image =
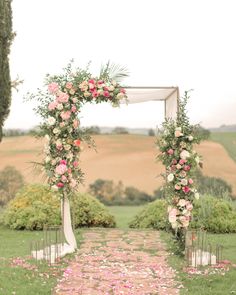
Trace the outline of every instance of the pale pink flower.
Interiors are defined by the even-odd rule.
[[[179,164],[177,164],[176,167],[177,169],[181,169],[183,167]]]
[[[177,205],[183,207],[186,205],[187,201],[184,199],[180,199]]]
[[[73,164],[73,165],[75,168],[78,167],[79,164],[78,161],[74,161]]]
[[[75,113],[77,109],[75,105],[72,105],[71,110],[74,114]]]
[[[50,111],[51,111],[55,109],[57,107],[58,103],[59,102],[55,101],[50,103],[49,102],[48,109]]]
[[[67,89],[71,89],[73,86],[74,85],[70,82],[67,82],[65,86]]]
[[[48,85],[48,90],[51,94],[55,94],[59,89],[59,85],[55,82],[53,82]]]
[[[76,180],[74,180],[73,177],[70,181],[70,184],[69,184],[71,188],[75,188],[77,184]]]
[[[63,113],[62,111],[60,115],[63,120],[69,120],[70,116],[71,116],[71,112],[69,111],[64,111]]]
[[[188,201],[186,205],[186,209],[189,211],[192,211],[193,207],[192,203]]]
[[[67,171],[67,166],[65,164],[61,164],[57,166],[55,170],[56,174],[62,175],[63,174]]]
[[[67,93],[61,92],[60,93],[57,97],[57,101],[61,103],[67,103],[69,99],[69,95]]]
[[[189,217],[187,216],[180,216],[179,219],[182,224],[183,227],[186,228],[188,227],[189,223]]]
[[[71,88],[73,89],[70,89],[69,93],[72,95],[76,94],[75,93],[75,89]]]
[[[174,150],[172,149],[170,149],[166,152],[170,155],[173,155],[174,154]]]
[[[193,179],[190,178],[188,182],[190,183],[188,184],[193,184],[194,180],[193,182]]]
[[[177,184],[176,183],[175,188],[176,190],[180,190],[181,188],[181,186]]]
[[[59,124],[62,129],[65,125],[65,122],[62,122]]]
[[[179,137],[183,136],[183,132],[182,134],[180,130],[176,130],[175,133],[175,137]]]
[[[172,208],[169,212],[169,217],[168,218],[170,223],[172,223],[176,222],[177,215],[176,217],[178,210],[176,208]]]
[[[181,165],[185,164],[186,160],[182,159],[180,159],[179,162],[180,166]]]
[[[79,100],[75,97],[72,98],[73,103],[77,103],[78,101]]]
[[[66,181],[67,183],[67,178],[64,174],[63,176],[62,174],[61,181],[65,183]]]

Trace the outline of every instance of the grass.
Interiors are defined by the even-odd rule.
[[[210,139],[223,145],[226,150],[231,158],[236,162],[236,132],[213,132],[215,133],[211,133]]]
[[[129,227],[129,223],[132,219],[143,207],[144,206],[109,206],[108,208],[111,214],[115,216],[116,224],[117,222],[117,227],[122,229],[126,229]]]
[[[185,262],[183,258],[174,254],[169,257],[169,264],[178,271],[178,278],[182,283],[184,287],[179,294],[184,295],[221,295],[236,294],[236,268],[234,267],[227,272],[223,275],[216,274],[206,275],[190,275],[183,271],[183,269],[185,266]],[[223,249],[223,258],[231,261],[235,263],[236,261],[236,234],[210,234],[208,238],[213,244],[222,244],[224,248]],[[169,248],[169,251],[173,253],[175,249],[173,241],[170,234],[162,232],[162,237],[166,242]]]

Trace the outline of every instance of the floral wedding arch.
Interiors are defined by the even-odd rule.
[[[40,126],[40,135],[45,137],[45,145],[44,147],[45,159],[42,165],[46,173],[49,185],[55,191],[60,194],[62,207],[61,206],[64,234],[69,247],[67,252],[73,252],[77,247],[76,240],[72,229],[69,198],[78,189],[79,185],[83,180],[83,172],[81,171],[79,158],[81,150],[81,142],[86,142],[90,147],[94,144],[86,129],[80,127],[79,114],[82,106],[86,103],[94,103],[109,102],[114,106],[118,106],[122,103],[136,103],[148,101],[164,101],[166,119],[173,120],[177,118],[179,95],[179,87],[123,87],[118,83],[120,78],[126,75],[122,68],[119,73],[119,68],[113,67],[108,64],[101,71],[99,77],[94,77],[89,73],[88,68],[84,70],[78,68],[74,71],[70,63],[61,75],[47,76],[45,82],[45,89],[39,90],[37,94],[31,94],[30,99],[36,99],[39,103],[35,110],[43,119],[43,123]]]

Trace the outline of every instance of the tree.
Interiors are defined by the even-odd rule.
[[[153,129],[149,129],[148,131],[148,135],[151,136],[155,136],[155,133]]]
[[[2,138],[2,130],[4,122],[9,114],[11,101],[11,82],[9,64],[9,60],[10,48],[14,35],[12,31],[12,19],[11,0],[0,0],[0,142]]]
[[[129,133],[127,129],[123,127],[115,127],[112,131],[112,133],[117,134],[128,134]]]
[[[95,135],[96,134],[101,134],[101,131],[99,127],[97,126],[92,126],[88,128],[88,132],[91,134]]]
[[[13,167],[11,166],[7,166],[2,170],[0,172],[0,206],[2,206],[6,205],[9,201],[15,197],[16,193],[24,184],[23,176],[22,176],[20,172]]]

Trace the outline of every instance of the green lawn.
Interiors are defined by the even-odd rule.
[[[144,206],[110,206],[106,208],[108,208],[112,215],[114,215],[116,220],[117,226],[119,228],[120,228],[124,229],[129,227],[129,223],[132,219],[143,207]]]
[[[236,160],[236,132],[212,132],[210,138],[213,141],[215,141],[223,145],[226,150],[230,156],[235,162]]]

